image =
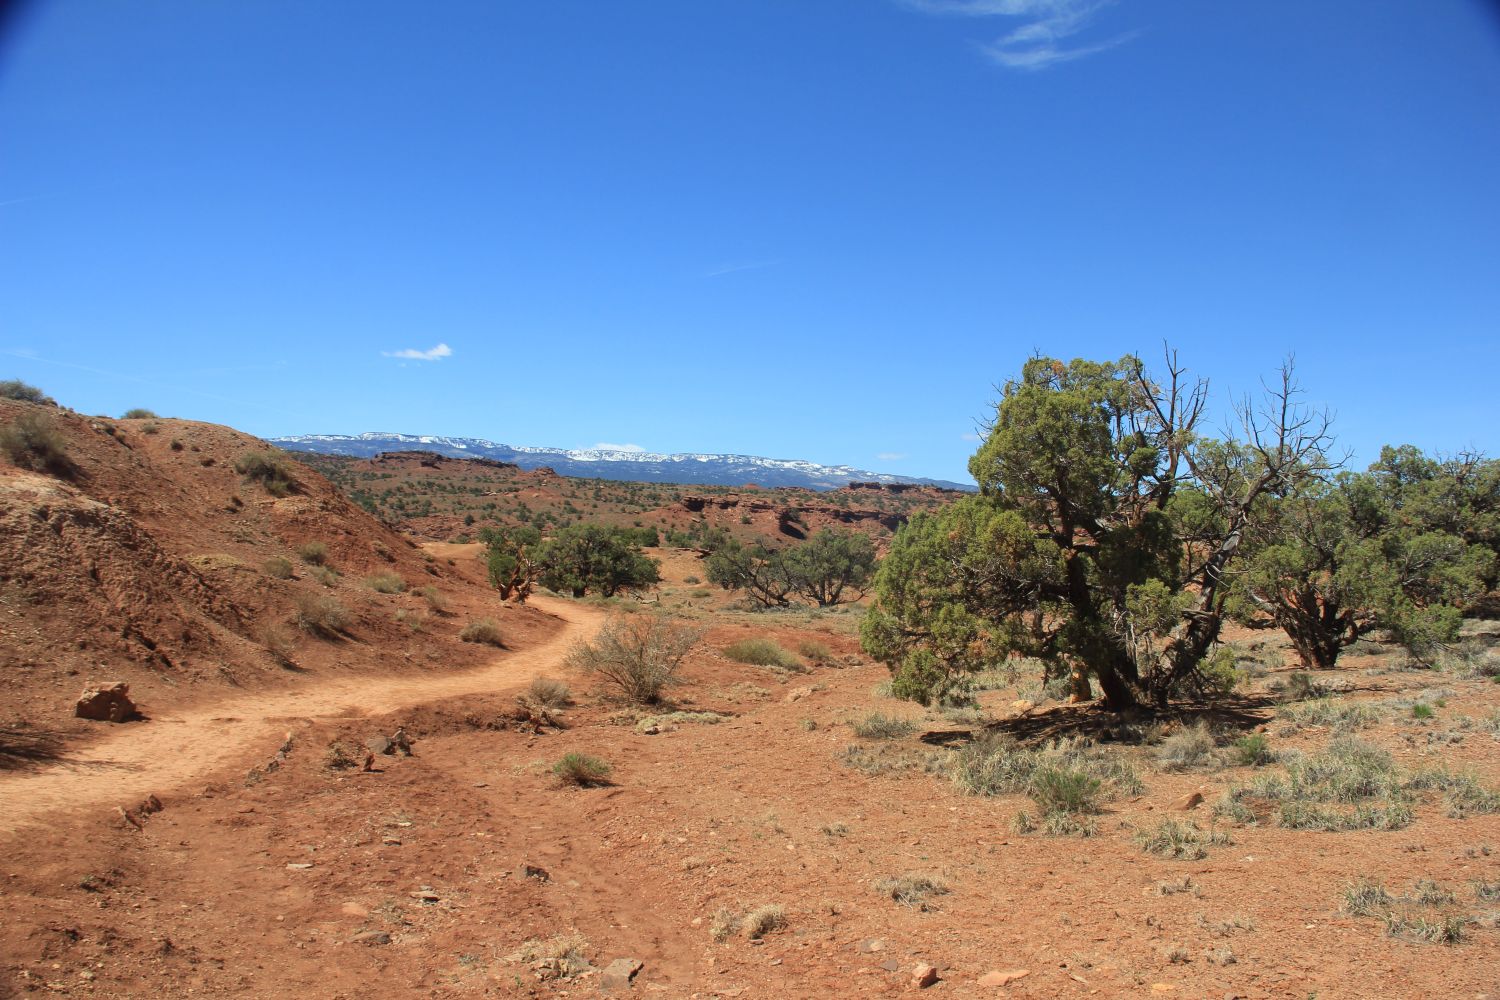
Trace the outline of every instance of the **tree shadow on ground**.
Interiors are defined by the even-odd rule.
[[[29,769],[61,759],[64,751],[64,742],[59,734],[22,726],[0,726],[0,771]]]
[[[1270,721],[1280,700],[1268,695],[1229,697],[1214,703],[1178,702],[1161,711],[1113,712],[1095,704],[1058,706],[1050,709],[998,720],[980,728],[930,731],[921,736],[921,742],[934,746],[953,747],[984,737],[1007,736],[1021,743],[1039,743],[1061,738],[1086,737],[1100,743],[1140,743],[1139,727],[1153,723],[1178,723],[1187,727],[1202,722],[1214,730],[1252,730]]]

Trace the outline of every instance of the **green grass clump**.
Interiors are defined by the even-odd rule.
[[[1270,763],[1275,760],[1275,755],[1269,748],[1268,738],[1262,734],[1251,734],[1241,738],[1234,743],[1232,749],[1235,762],[1241,765],[1256,767]]]
[[[834,661],[834,652],[824,643],[812,640],[805,640],[798,644],[798,653],[809,662],[822,666]]]
[[[1143,851],[1154,856],[1178,860],[1198,860],[1207,856],[1209,846],[1225,845],[1232,843],[1228,835],[1218,831],[1202,831],[1193,824],[1170,819],[1161,820],[1152,830],[1138,833],[1135,839]]]
[[[726,657],[736,662],[753,665],[775,667],[788,670],[801,669],[803,665],[795,655],[774,641],[763,638],[753,638],[739,641],[725,648],[723,652]]]
[[[128,410],[122,415],[121,419],[153,419],[157,418],[157,414],[150,410],[145,408],[133,408]]]
[[[73,465],[67,454],[67,443],[51,416],[44,412],[27,411],[22,413],[11,423],[0,429],[0,447],[17,467],[39,472],[47,472],[64,477],[73,471]]]
[[[1138,794],[1145,789],[1137,771],[1118,751],[1105,750],[1084,737],[1052,740],[1036,748],[1027,748],[1008,736],[994,736],[972,742],[954,754],[949,774],[955,785],[967,794],[989,796],[1030,792],[1033,776],[1043,768],[1080,771],[1101,781],[1100,798],[1105,800],[1124,795]]]
[[[873,712],[864,718],[850,723],[855,735],[863,739],[898,739],[910,735],[916,727],[910,721],[885,715],[879,712]]]
[[[564,784],[580,787],[595,787],[609,784],[608,778],[612,771],[612,766],[598,757],[576,752],[571,752],[564,755],[552,768],[553,774]]]
[[[17,379],[0,380],[0,398],[32,403],[53,404],[53,400],[36,387]]]
[[[1331,697],[1319,697],[1311,700],[1283,706],[1277,710],[1277,717],[1299,726],[1318,726],[1325,727],[1339,734],[1351,733],[1375,724],[1378,718],[1378,711],[1369,705]]]
[[[1102,781],[1097,777],[1076,769],[1046,765],[1034,771],[1028,785],[1028,794],[1044,816],[1054,813],[1085,814],[1098,813]]]
[[[1395,901],[1382,884],[1365,877],[1361,878],[1345,886],[1343,910],[1350,915],[1365,917],[1383,915]]]

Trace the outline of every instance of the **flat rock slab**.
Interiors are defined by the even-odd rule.
[[[606,993],[622,992],[631,989],[635,976],[643,969],[643,962],[630,958],[621,958],[613,961],[602,971],[600,978],[600,990]]]
[[[1004,987],[1030,975],[1029,970],[1021,969],[1014,970],[997,970],[989,972],[978,980],[978,985],[988,987]]]

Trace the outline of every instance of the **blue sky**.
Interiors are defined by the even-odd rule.
[[[1294,354],[1309,400],[1335,409],[1340,440],[1365,463],[1387,442],[1500,453],[1492,391],[1500,365],[1500,21],[1482,0],[1171,3],[1152,0],[545,0],[444,3],[152,0],[23,5],[0,35],[0,377],[22,377],[83,412],[118,413],[135,405],[266,434],[383,430],[479,436],[510,443],[752,453],[963,480],[975,425],[1029,353],[1107,358],[1172,344],[1224,401]]]

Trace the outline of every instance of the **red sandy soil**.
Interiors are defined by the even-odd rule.
[[[1324,833],[1221,825],[1233,839],[1197,861],[1168,861],[1143,854],[1132,835],[1168,816],[1210,827],[1209,806],[1224,788],[1254,776],[1246,766],[1167,774],[1154,766],[1150,748],[1118,748],[1140,766],[1146,791],[1107,805],[1092,839],[1015,834],[1009,825],[1024,796],[970,797],[922,767],[975,729],[876,694],[886,670],[862,661],[844,617],[732,613],[718,600],[686,608],[707,631],[669,695],[678,710],[723,713],[724,721],[645,724],[562,659],[610,613],[653,613],[628,601],[609,606],[540,598],[533,609],[504,609],[507,650],[457,644],[447,618],[421,633],[386,631],[396,595],[367,595],[342,583],[365,659],[338,665],[322,639],[301,642],[306,673],[239,668],[242,687],[212,678],[147,683],[157,668],[137,667],[151,718],[118,727],[1,772],[0,995],[315,997],[584,996],[600,993],[597,970],[558,980],[516,954],[528,940],[573,934],[596,969],[625,956],[644,963],[630,993],[668,997],[982,996],[987,997],[1482,997],[1500,994],[1495,904],[1474,899],[1472,880],[1500,881],[1500,814],[1448,818],[1434,792],[1420,797],[1414,824],[1392,832]],[[1391,751],[1403,769],[1440,764],[1500,782],[1494,734],[1480,722],[1500,706],[1500,685],[1390,669],[1394,657],[1349,658],[1347,698],[1377,701],[1439,685],[1451,689],[1430,721],[1391,708],[1359,736]],[[1426,877],[1453,891],[1471,922],[1464,943],[1447,946],[1388,936],[1380,919],[1343,914],[1343,887],[1359,875],[1377,879],[1398,895]],[[1017,715],[1011,689],[982,695],[996,729],[1030,739],[1102,728],[1100,712],[1050,703]],[[721,652],[735,638],[824,642],[838,663],[792,673],[730,662]],[[565,680],[575,694],[562,728],[526,733],[511,722],[516,691],[537,673]],[[466,614],[481,607],[472,548],[401,549],[386,543],[413,575],[432,564]],[[375,772],[330,769],[329,747],[389,734],[400,725],[415,739],[414,756],[379,756]],[[1252,698],[1241,705],[1240,727],[1266,727],[1275,751],[1321,749],[1331,734],[1273,719],[1274,704]],[[716,911],[782,905],[787,923],[758,941],[710,934]],[[895,903],[876,884],[904,873],[933,874],[951,888],[924,910]],[[570,750],[599,756],[614,766],[606,787],[562,787],[550,766]],[[913,734],[886,742],[856,740],[848,724],[875,709],[915,721]],[[914,766],[870,777],[840,759],[851,743]],[[213,603],[177,582],[161,595],[213,623]],[[204,587],[258,613],[250,594],[307,581]],[[384,562],[356,533],[336,546],[345,565]],[[284,546],[277,507],[245,493],[263,531]],[[52,711],[51,684],[16,685],[31,712]],[[23,620],[66,629],[67,595]],[[686,588],[693,560],[668,560],[666,589]],[[939,981],[920,992],[910,981],[919,962],[938,967]],[[170,559],[180,548],[163,520],[153,536]],[[1003,987],[980,984],[990,971],[1025,972]],[[195,526],[185,538],[251,546]],[[1208,801],[1189,813],[1172,805],[1193,790]],[[414,657],[380,657],[385,642]],[[289,732],[290,753],[268,768]],[[163,809],[138,809],[152,793]],[[212,488],[240,490],[232,476]]]

